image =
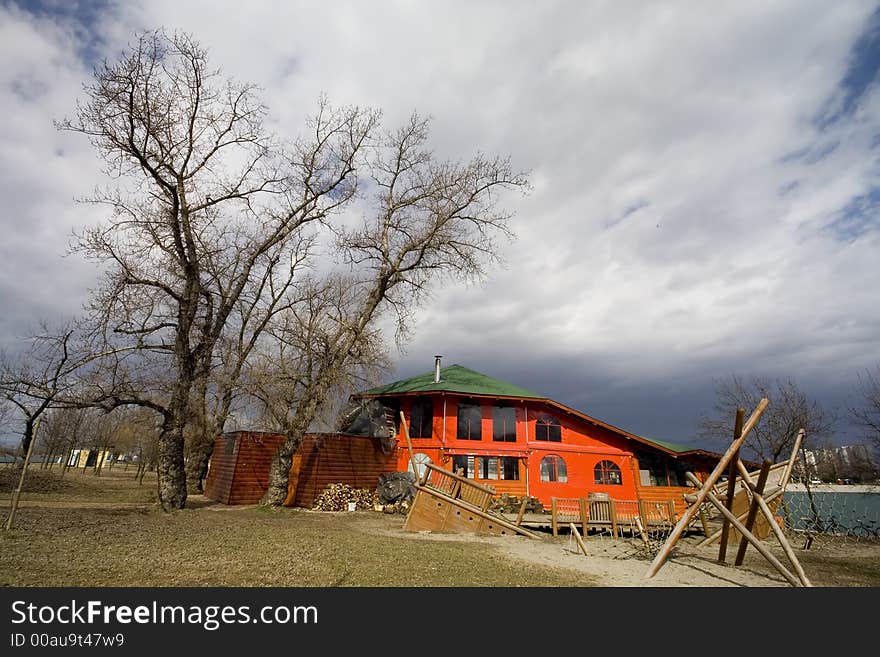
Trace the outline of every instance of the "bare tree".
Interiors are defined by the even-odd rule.
[[[115,189],[97,193],[92,200],[111,206],[114,215],[106,224],[85,231],[78,239],[78,249],[105,265],[107,275],[92,304],[92,320],[116,352],[107,365],[113,383],[99,398],[104,406],[139,404],[160,413],[159,458],[159,496],[164,509],[184,507],[187,494],[184,449],[186,435],[205,435],[204,400],[217,349],[243,296],[271,277],[281,298],[303,260],[295,255],[309,252],[317,227],[356,195],[356,161],[378,119],[378,113],[354,108],[335,110],[323,101],[310,127],[310,135],[285,149],[263,128],[264,111],[253,86],[220,79],[219,73],[208,68],[206,51],[188,35],[168,36],[161,31],[143,35],[117,62],[99,66],[74,119],[61,122],[60,127],[87,135],[108,164],[107,173],[121,181]],[[163,394],[137,386],[138,369],[146,366],[173,373],[171,388]],[[118,356],[128,350],[138,356]]]
[[[68,325],[55,333],[44,326],[41,332],[30,338],[28,345],[18,356],[0,355],[0,392],[12,408],[18,411],[23,424],[20,448],[23,455],[27,452],[34,435],[35,424],[44,413],[61,399],[72,395],[78,384],[78,374],[93,358],[90,351],[84,349],[75,337],[76,331]]]
[[[217,436],[222,433],[235,402],[243,393],[239,381],[253,351],[275,316],[290,309],[297,302],[293,296],[294,274],[302,270],[309,255],[310,240],[299,244],[300,249],[291,252],[291,266],[278,278],[275,267],[265,268],[242,292],[229,319],[227,329],[217,342],[214,364],[209,372],[197,381],[196,410],[189,437],[187,453],[187,481],[191,491],[202,492],[211,452]]]
[[[45,414],[41,434],[40,447],[45,456],[44,467],[48,463],[60,458],[63,467],[62,473],[66,472],[72,450],[82,441],[82,430],[87,409],[61,408],[49,408]]]
[[[880,454],[880,365],[875,374],[868,370],[859,375],[858,392],[861,396],[860,403],[848,409],[851,421],[863,432],[865,438],[873,445],[876,454]]]
[[[335,354],[359,306],[359,291],[350,278],[332,276],[322,281],[310,281],[300,286],[302,297],[284,313],[275,318],[247,370],[245,380],[249,396],[257,401],[262,425],[271,430],[286,434],[292,441],[297,439],[300,406],[308,404],[316,381],[325,380],[327,391],[320,398],[311,420],[328,426],[333,415],[353,388],[377,383],[380,376],[391,369],[387,346],[378,330],[365,331],[359,342],[349,350],[344,367],[335,367]]]
[[[718,380],[715,387],[716,397],[713,415],[702,417],[699,421],[700,437],[721,444],[729,444],[733,438],[733,423],[737,408],[743,408],[748,412],[756,407],[761,398],[767,398],[770,403],[757,425],[752,430],[743,447],[744,455],[753,457],[758,461],[766,459],[776,462],[790,454],[799,430],[805,429],[805,440],[802,449],[817,445],[830,436],[836,419],[816,401],[810,399],[792,380],[776,381],[774,385],[758,377],[747,383],[735,374],[727,378]]]
[[[360,348],[384,317],[390,315],[396,322],[398,337],[405,336],[411,315],[433,282],[444,277],[474,279],[484,275],[486,266],[498,259],[497,237],[510,235],[508,225],[509,213],[497,207],[504,189],[524,190],[528,184],[524,175],[513,171],[508,161],[479,155],[465,163],[441,161],[427,148],[428,122],[414,114],[408,123],[395,132],[387,133],[375,148],[368,165],[373,188],[370,209],[359,226],[338,230],[337,251],[342,260],[348,263],[354,275],[345,282],[353,300],[346,310],[333,318],[334,329],[329,332],[320,365],[312,371],[288,426],[286,439],[272,463],[266,501],[278,506],[285,500],[292,457],[322,403],[339,377],[360,356]]]

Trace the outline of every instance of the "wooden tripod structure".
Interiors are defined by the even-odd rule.
[[[705,502],[711,503],[725,518],[724,527],[704,541],[702,545],[721,537],[720,561],[724,561],[724,557],[730,525],[742,535],[736,561],[739,566],[742,562],[749,543],[776,568],[792,586],[812,586],[774,517],[773,511],[768,503],[780,499],[788,480],[804,434],[802,429],[798,434],[792,455],[788,462],[780,465],[782,472],[780,483],[765,496],[764,489],[773,466],[765,461],[759,473],[757,482],[753,480],[754,473],[749,472],[739,458],[739,451],[749,433],[755,426],[769,403],[766,398],[761,400],[746,423],[742,424],[742,410],[738,411],[733,441],[712,472],[703,483],[691,473],[687,473],[688,478],[700,489],[693,502],[674,528],[663,547],[655,558],[646,574],[646,578],[653,577],[663,565],[686,528],[698,513]],[[759,510],[779,541],[796,574],[792,574],[763,544],[761,540],[753,533],[754,523]],[[747,512],[738,516],[730,509],[733,505],[737,472],[741,477],[745,488],[749,491],[751,503]],[[716,494],[716,483],[727,467],[730,473],[727,483],[726,501],[722,501]]]

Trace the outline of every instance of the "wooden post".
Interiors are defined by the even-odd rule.
[[[586,499],[582,498],[579,498],[579,506],[582,529],[584,536],[586,536],[588,532],[588,515],[587,510]]]
[[[609,498],[609,511],[612,528],[612,535],[616,540],[619,536],[618,524],[617,517],[615,501],[613,498]]]
[[[739,439],[731,444],[714,469],[710,474],[697,494],[695,502],[680,519],[668,538],[664,546],[655,558],[646,574],[648,578],[654,576],[668,557],[684,530],[696,514],[702,504],[710,494],[712,488],[729,462],[734,452],[738,451],[741,445],[764,411],[769,404],[769,399],[763,398],[759,403],[744,427]]]
[[[650,549],[650,545],[644,528],[638,516],[635,519],[635,523],[646,548],[646,549]]]
[[[557,514],[557,500],[554,496],[551,499],[551,520],[552,534],[554,537],[558,535]]]
[[[796,462],[800,447],[805,436],[805,429],[800,429],[798,433],[793,447],[792,452],[783,475],[780,481],[780,485],[785,488],[790,478],[793,468],[794,463]]]
[[[401,428],[403,431],[405,438],[409,455],[410,462],[413,469],[414,476],[418,482],[419,474],[415,460],[412,446],[404,412],[400,410]]]
[[[704,509],[701,507],[698,513],[700,521],[702,526],[703,532],[706,537],[709,537],[710,533],[707,515]]]
[[[641,520],[643,526],[648,528],[649,522],[647,508],[643,500],[639,499],[638,502],[638,515]]]
[[[786,538],[782,529],[775,521],[774,515],[761,494],[755,494],[754,499],[757,499],[758,504],[768,521],[771,528],[804,586],[812,586],[788,541]],[[743,477],[747,484],[751,483],[750,477],[744,466],[742,466]]]
[[[739,449],[737,449],[729,463],[728,474],[726,502],[726,506],[728,510],[732,510],[736,486],[736,477],[737,473],[736,464],[739,458]],[[726,554],[730,525],[726,517],[723,521],[721,538],[719,547],[718,562],[723,564],[726,560]],[[736,412],[734,432],[734,442],[738,439],[742,432],[742,426],[745,412],[743,408],[738,408]]]
[[[528,496],[524,496],[520,505],[519,511],[515,523],[517,526],[521,526],[525,511],[527,500],[528,502]]]
[[[585,556],[589,556],[584,542],[580,535],[576,526],[574,523],[570,523],[570,530],[576,541],[579,547]]]
[[[675,517],[676,517],[674,501],[670,499],[668,502],[668,510],[670,526],[675,524]]]
[[[11,530],[17,510],[24,482],[34,445],[38,437],[38,431],[41,418],[38,418],[35,423],[23,464],[19,482],[13,496],[10,510],[5,527],[7,531]]]
[[[785,568],[783,564],[771,553],[767,549],[761,542],[761,541],[742,525],[732,512],[728,510],[723,502],[718,499],[714,494],[708,493],[707,498],[723,515],[730,520],[732,525],[772,564],[785,578],[793,586],[798,586],[802,583]],[[686,472],[686,476],[692,474]]]
[[[765,459],[762,464],[757,484],[754,489],[754,493],[744,525],[750,532],[753,528],[754,524],[759,508],[758,499],[763,493],[767,480],[772,462]],[[748,542],[743,538],[741,538],[734,564],[738,566],[742,565],[747,548]]]

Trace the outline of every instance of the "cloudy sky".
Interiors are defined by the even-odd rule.
[[[697,417],[711,408],[714,382],[725,375],[790,379],[827,407],[843,410],[854,398],[859,372],[880,364],[880,86],[880,7],[866,1],[647,2],[237,2],[209,1],[81,2],[0,2],[0,300],[0,346],[8,347],[41,318],[54,320],[77,313],[97,275],[94,266],[66,253],[72,230],[102,220],[102,209],[74,202],[104,182],[100,162],[83,137],[55,130],[53,121],[69,116],[95,61],[115,57],[138,30],[160,28],[190,32],[209,49],[213,64],[235,78],[260,84],[275,131],[294,138],[322,92],[334,103],[380,107],[390,127],[415,111],[432,117],[432,147],[443,157],[465,158],[477,151],[510,156],[516,168],[530,171],[532,192],[509,199],[517,240],[503,246],[504,267],[493,268],[485,283],[440,288],[419,315],[394,379],[430,370],[434,355],[531,389],[645,437],[688,443],[695,438]],[[859,440],[842,421],[838,441]]]

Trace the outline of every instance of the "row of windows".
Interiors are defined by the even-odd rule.
[[[519,465],[517,457],[456,455],[453,458],[453,471],[467,478],[489,480],[519,480]],[[540,461],[540,479],[544,482],[552,482],[567,483],[567,468],[564,460],[556,455],[547,455]],[[618,465],[608,460],[602,460],[594,468],[594,483],[606,485],[622,485],[621,471]]]
[[[470,400],[463,400],[458,404],[457,419],[457,438],[461,440],[483,440],[482,417],[482,409],[480,403]],[[516,412],[515,407],[497,403],[492,410],[492,440],[496,442],[516,442]],[[410,435],[414,438],[432,438],[433,414],[433,401],[428,398],[416,400],[412,406],[410,416]],[[561,426],[558,420],[548,415],[543,415],[536,420],[535,439],[541,441],[561,442]]]
[[[565,462],[559,455],[547,455],[540,462],[540,477],[543,482],[558,482],[563,483],[567,482],[567,470]],[[594,483],[608,485],[622,485],[621,471],[618,465],[608,460],[602,460],[594,468]]]
[[[457,455],[453,457],[453,471],[467,478],[475,478],[487,480],[519,480],[519,465],[517,457],[481,456]]]

